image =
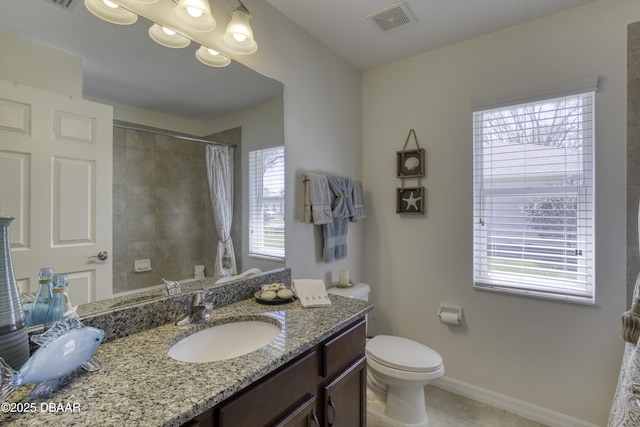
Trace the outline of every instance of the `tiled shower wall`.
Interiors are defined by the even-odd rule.
[[[638,236],[638,208],[640,200],[640,22],[628,25],[628,40],[627,47],[628,53],[627,76],[627,306],[631,306],[634,286],[636,278],[640,270],[640,256]]]
[[[205,163],[205,143],[190,141],[163,135],[120,128],[116,126],[114,130],[113,165],[113,273],[114,293],[135,290],[162,283],[162,278],[179,280],[193,277],[193,265],[205,264],[207,274],[212,274],[217,240],[212,214]],[[151,259],[152,271],[134,273],[134,260]],[[240,128],[225,132],[225,139],[240,139]],[[235,170],[239,169],[239,157],[236,153]],[[232,229],[232,240],[239,243],[240,239],[235,236]],[[233,223],[240,223],[239,217]]]

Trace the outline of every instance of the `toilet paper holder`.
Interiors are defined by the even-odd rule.
[[[460,306],[441,304],[439,309],[438,316],[442,323],[449,324],[460,325],[462,320],[462,307]]]

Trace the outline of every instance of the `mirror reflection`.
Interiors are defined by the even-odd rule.
[[[259,183],[284,164],[284,150],[257,165],[263,168],[261,177],[249,174],[250,154],[284,145],[282,85],[235,62],[226,70],[209,68],[192,60],[194,52],[176,53],[173,49],[140,47],[146,28],[121,29],[98,22],[76,1],[69,10],[43,2],[11,2],[0,18],[0,48],[9,50],[17,39],[40,45],[51,54],[62,51],[82,57],[82,95],[92,101],[113,106],[114,118],[113,127],[112,244],[107,262],[112,264],[111,294],[117,305],[162,295],[165,286],[162,279],[188,281],[197,277],[220,275],[215,266],[227,263],[232,251],[237,274],[255,268],[265,271],[284,266],[284,184],[276,184],[268,188],[250,189],[250,178]],[[233,147],[233,194],[232,221],[228,232],[234,247],[222,245],[222,254],[218,254],[220,225],[216,224],[206,164],[206,149],[210,147]],[[28,273],[16,269],[17,279],[35,275],[35,280],[21,280],[22,291],[36,293],[38,270],[46,265],[34,265]],[[87,292],[74,295],[74,277],[69,278],[69,295],[74,305],[99,299]],[[56,270],[66,262],[57,258],[48,263]],[[14,78],[0,68],[0,80]],[[248,238],[257,234],[263,239],[256,243]],[[94,248],[94,255],[106,248]],[[206,140],[222,144],[211,146]],[[53,75],[51,86],[56,89]]]

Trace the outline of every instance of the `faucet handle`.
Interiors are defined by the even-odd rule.
[[[202,290],[198,290],[193,293],[192,302],[192,307],[200,306],[201,305],[206,304],[206,302],[204,302],[204,298],[207,294],[207,292]]]
[[[167,280],[163,278],[162,279],[165,285],[165,288],[164,293],[167,295],[175,295],[181,293],[181,287],[180,282],[179,282],[175,280]]]
[[[204,308],[204,312],[203,316],[205,322],[207,320],[211,317],[211,313],[214,307],[212,302],[206,302],[201,304]]]

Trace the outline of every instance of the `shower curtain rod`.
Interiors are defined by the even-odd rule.
[[[114,123],[113,126],[119,128],[143,132],[150,133],[163,136],[171,137],[183,140],[205,143],[213,145],[226,146],[237,148],[236,144],[212,141],[199,138],[185,136],[164,132],[132,126]]]

